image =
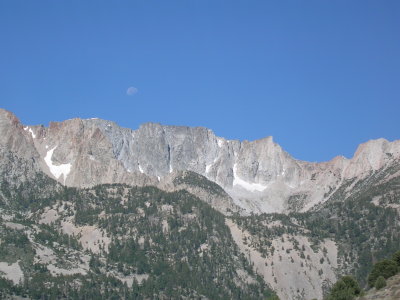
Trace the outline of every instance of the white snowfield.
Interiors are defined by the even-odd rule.
[[[32,129],[31,128],[27,126],[28,127],[24,127],[25,132],[26,131],[29,131],[31,133],[32,137],[32,138],[36,138],[36,136]]]
[[[206,174],[210,172],[212,166],[216,164],[215,163],[218,161],[218,157],[216,157],[211,164],[207,164],[206,167],[205,171],[206,173]]]
[[[33,138],[36,138],[36,136],[31,128],[29,128],[29,132],[30,132]]]
[[[140,164],[138,165],[140,173],[142,173],[143,175],[144,171],[141,166]]]
[[[238,177],[237,172],[237,164],[235,163],[233,167],[233,175],[234,179],[233,182],[233,186],[239,185],[240,186],[249,191],[253,192],[257,191],[260,192],[264,191],[267,187],[267,186],[257,183],[251,183],[244,180]]]
[[[45,155],[44,160],[49,168],[50,172],[52,173],[55,178],[59,179],[62,174],[63,176],[64,182],[64,184],[67,178],[67,177],[70,172],[71,168],[71,163],[56,165],[53,164],[52,160],[52,156],[54,151],[57,147],[57,146],[46,152],[48,153]]]
[[[222,148],[224,144],[224,141],[222,139],[218,139],[217,141],[219,148]]]

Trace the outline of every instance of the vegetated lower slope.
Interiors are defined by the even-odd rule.
[[[184,190],[168,193],[153,187],[132,187],[124,185],[102,185],[87,189],[66,188],[39,172],[33,177],[20,180],[21,173],[11,178],[4,167],[0,186],[2,207],[0,267],[3,291],[38,298],[48,294],[50,298],[65,297],[109,298],[116,297],[150,298],[177,297],[219,299],[258,299],[269,293],[264,281],[284,299],[321,299],[341,274],[353,274],[364,286],[373,262],[387,256],[399,247],[399,179],[395,176],[389,180],[378,180],[376,185],[359,181],[356,193],[342,200],[338,189],[337,196],[311,212],[304,213],[255,215],[247,217],[237,216],[230,218],[240,234],[239,240],[232,239],[233,227],[226,226],[227,218],[207,204]],[[216,184],[208,186],[203,177],[190,176],[190,185],[213,190]],[[259,257],[252,255],[251,250],[260,253]]]
[[[387,279],[386,282],[386,286],[378,290],[374,288],[368,291],[362,296],[358,298],[355,299],[360,300],[396,300],[400,299],[400,274],[394,276]]]
[[[245,217],[238,216],[233,220],[242,230],[247,232],[250,236],[245,237],[247,245],[262,255],[267,265],[265,275],[272,274],[266,281],[278,281],[275,285],[278,289],[284,282],[280,286],[277,274],[282,270],[283,263],[277,266],[280,262],[291,261],[286,267],[287,274],[292,270],[302,273],[299,278],[309,276],[313,270],[312,266],[316,267],[322,282],[324,295],[335,281],[332,277],[326,276],[325,272],[331,270],[338,276],[348,274],[354,275],[362,286],[366,286],[368,274],[371,270],[373,263],[386,257],[400,248],[400,219],[399,215],[400,201],[400,178],[390,175],[398,171],[397,167],[375,175],[375,180],[367,182],[361,180],[352,188],[355,192],[344,200],[344,194],[339,191],[334,198],[313,210],[305,213],[292,213],[288,215],[274,214],[262,214],[257,216]],[[337,245],[337,254],[333,253],[333,260],[330,254],[331,249],[325,245],[330,241]],[[292,293],[293,297],[303,298],[301,289]],[[353,183],[349,182],[342,187],[342,192]],[[319,259],[320,264],[311,261]],[[275,265],[275,270],[271,264],[271,260]],[[281,278],[288,278],[290,274]]]
[[[374,264],[371,271],[368,276],[368,289],[370,290],[365,291],[361,289],[356,279],[350,275],[343,276],[334,284],[326,298],[326,300],[352,300],[356,299],[361,300],[370,300],[374,299],[387,300],[395,300],[400,299],[400,279],[398,274],[400,271],[400,251],[396,251],[391,257],[381,260]]]
[[[254,271],[233,240],[223,215],[185,190],[168,193],[153,187],[140,188],[123,185],[102,185],[84,190],[62,187],[54,182],[45,188],[47,195],[36,194],[37,186],[49,185],[45,178],[26,184],[10,191],[7,184],[1,185],[2,193],[11,196],[2,204],[0,227],[0,269],[2,273],[0,284],[2,296],[15,294],[35,299],[118,299],[122,298],[131,299],[178,299],[266,299],[271,293],[264,282]]]

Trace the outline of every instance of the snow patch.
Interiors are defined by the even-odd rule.
[[[223,146],[224,142],[222,139],[218,139],[217,142],[219,147],[221,148]]]
[[[29,130],[30,134],[31,132],[32,138],[36,138],[36,136],[32,129],[30,127]]]
[[[218,158],[218,157],[213,160],[213,161],[214,162],[208,165],[206,165],[206,173],[209,173],[210,170],[213,165],[217,162]]]
[[[257,183],[251,183],[244,180],[238,177],[237,172],[237,164],[235,163],[233,167],[233,175],[234,179],[233,182],[233,186],[238,185],[249,191],[253,192],[257,191],[261,192],[265,190],[267,187],[267,186]]]
[[[25,131],[29,131],[31,133],[32,137],[32,138],[36,138],[36,136],[32,129],[28,126],[27,126],[23,128]]]
[[[66,179],[71,169],[71,165],[70,163],[66,164],[54,165],[52,161],[52,157],[54,150],[58,147],[56,146],[47,152],[46,157],[45,155],[44,159],[54,177],[58,179],[59,179],[61,175],[63,175],[64,183],[65,184]]]
[[[144,172],[140,164],[138,165],[140,173],[142,173],[143,175]]]

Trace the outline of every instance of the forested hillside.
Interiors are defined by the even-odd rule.
[[[2,293],[24,295],[36,299],[55,299],[66,297],[70,299],[146,299],[163,298],[254,299],[264,299],[272,294],[260,276],[256,274],[233,240],[223,215],[188,192],[183,191],[168,193],[153,187],[138,188],[115,184],[98,186],[92,189],[54,188],[55,192],[43,198],[27,191],[30,187],[25,187],[13,197],[14,203],[2,203],[0,259],[7,267],[3,268]],[[7,192],[3,185],[3,193]]]

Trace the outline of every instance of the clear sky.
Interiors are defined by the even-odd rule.
[[[43,124],[75,117],[87,118],[96,117],[115,121],[122,126],[135,129],[144,122],[157,122],[170,125],[204,126],[213,130],[216,134],[231,139],[252,140],[272,135],[275,141],[296,158],[311,161],[326,161],[337,155],[352,156],[358,144],[373,138],[400,139],[400,1],[362,0],[252,1],[187,0],[177,1],[92,1],[74,0],[42,1],[0,0],[0,107],[13,111],[24,124]]]

